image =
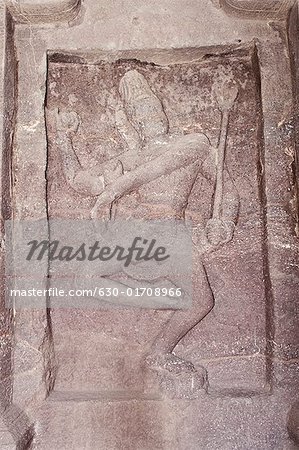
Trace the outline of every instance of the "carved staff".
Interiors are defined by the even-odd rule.
[[[222,113],[221,126],[220,136],[218,148],[217,161],[216,185],[215,192],[213,210],[212,219],[221,219],[221,213],[223,198],[224,182],[223,178],[225,157],[226,143],[228,131],[229,120],[229,116],[232,108],[238,95],[238,89],[235,85],[231,88],[227,87],[227,91],[218,96],[217,100],[218,104],[221,108]]]

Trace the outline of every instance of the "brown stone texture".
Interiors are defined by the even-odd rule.
[[[298,12],[295,2],[279,0],[262,2],[250,0],[218,1],[138,0],[134,2],[59,1],[35,2],[8,1],[0,6],[0,41],[1,161],[1,318],[0,325],[1,396],[0,447],[4,449],[163,449],[167,450],[228,449],[293,449],[298,443],[298,188],[298,93]],[[44,299],[40,309],[8,309],[5,305],[6,286],[5,267],[5,220],[90,219],[93,211],[105,218],[112,209],[122,219],[145,219],[186,216],[200,232],[192,268],[193,280],[200,286],[192,294],[202,307],[196,320],[186,313],[138,308],[83,309],[50,309],[51,298]],[[223,245],[212,244],[210,222],[217,195],[219,156],[223,135],[225,139],[225,156],[223,188],[221,226],[229,236]],[[123,176],[131,185],[119,199],[99,203],[102,194],[94,189],[108,189]],[[123,153],[126,146],[138,148],[137,168],[147,162],[152,169],[151,177],[145,170],[130,182],[136,166],[126,168]],[[114,179],[107,182],[107,171],[93,173],[94,167],[101,167],[112,159],[120,160],[124,167],[110,166]],[[120,109],[133,137],[131,143],[120,132],[116,114]],[[68,171],[73,149],[81,167]],[[180,151],[191,156],[186,163],[170,168],[180,158]],[[48,265],[43,260],[39,268],[47,286]],[[169,152],[175,153],[163,173],[158,172]],[[155,165],[156,153],[163,145],[166,150]],[[88,180],[90,192],[80,192]],[[229,110],[227,127],[221,132],[225,118]],[[194,141],[199,155],[194,158]],[[63,160],[63,147],[69,159]],[[146,128],[148,116],[153,124]],[[180,336],[170,337],[177,329]]]

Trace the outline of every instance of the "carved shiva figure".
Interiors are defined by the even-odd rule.
[[[192,306],[188,309],[174,311],[163,329],[156,338],[145,361],[153,371],[161,369],[174,373],[195,372],[194,364],[175,355],[175,348],[180,340],[210,312],[214,304],[213,295],[202,260],[202,255],[206,252],[212,251],[227,243],[232,239],[237,218],[239,202],[236,190],[224,162],[224,153],[229,111],[235,101],[237,93],[235,88],[228,88],[222,97],[222,129],[218,149],[213,148],[205,134],[170,135],[169,130],[169,123],[161,101],[155,94],[142,74],[135,70],[129,70],[122,78],[119,85],[119,92],[123,107],[115,112],[116,125],[124,143],[125,150],[115,158],[89,170],[83,170],[73,148],[73,138],[79,127],[81,121],[75,112],[56,112],[57,140],[61,155],[63,172],[66,180],[73,189],[82,195],[95,197],[95,203],[91,213],[91,218],[96,218],[100,209],[109,206],[110,218],[144,217],[148,220],[165,218],[183,221],[189,197],[197,177],[204,177],[214,187],[214,212],[212,217],[198,233],[194,232],[195,257],[192,277],[193,285]],[[141,279],[137,265],[132,276]]]

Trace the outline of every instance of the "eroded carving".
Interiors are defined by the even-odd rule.
[[[193,307],[185,311],[175,311],[161,332],[154,341],[151,352],[146,356],[146,363],[150,368],[158,373],[161,385],[169,392],[181,390],[181,396],[192,396],[201,388],[206,387],[207,379],[205,369],[175,355],[174,350],[180,340],[210,312],[214,303],[213,295],[202,260],[202,256],[217,249],[230,241],[233,237],[239,206],[238,195],[225,164],[225,151],[230,111],[237,97],[238,89],[229,75],[222,74],[222,78],[214,83],[213,92],[222,114],[221,129],[217,150],[211,145],[206,135],[201,133],[181,134],[173,134],[169,132],[168,119],[161,101],[154,93],[145,77],[136,70],[129,70],[122,77],[119,84],[119,93],[123,105],[115,110],[115,123],[124,145],[122,153],[91,169],[83,169],[78,159],[73,140],[80,127],[80,118],[75,111],[48,111],[48,116],[56,119],[57,135],[57,144],[60,150],[63,172],[66,180],[73,190],[84,196],[94,196],[96,200],[91,211],[91,218],[95,219],[104,208],[108,208],[109,220],[128,216],[139,218],[144,216],[146,210],[146,219],[165,218],[184,221],[186,208],[190,194],[197,178],[202,177],[210,183],[215,191],[212,217],[208,221],[204,229],[195,227],[194,233],[195,257],[195,266],[193,270]],[[131,271],[130,276],[135,279],[145,280],[144,268],[137,265]],[[184,285],[185,295],[190,295]],[[158,277],[160,270],[157,266],[156,272]],[[179,383],[179,390],[175,383]]]

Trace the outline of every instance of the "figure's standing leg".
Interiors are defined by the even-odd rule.
[[[174,312],[154,342],[151,351],[146,360],[148,365],[154,369],[165,369],[171,372],[196,371],[192,363],[176,356],[173,351],[182,338],[202,320],[212,309],[214,305],[214,299],[203,264],[198,257],[194,268],[192,277],[193,283],[193,288],[192,303],[191,307],[185,310],[178,310]]]

